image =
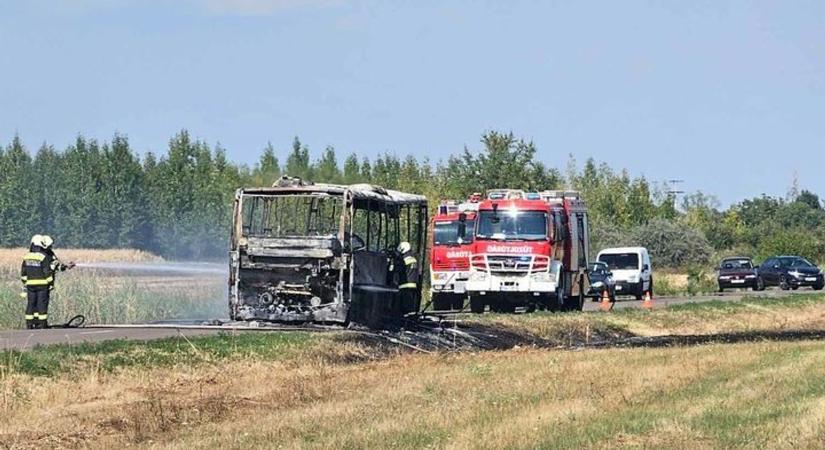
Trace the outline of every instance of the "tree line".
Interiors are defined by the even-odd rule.
[[[237,187],[269,185],[284,174],[318,182],[339,183],[371,183],[398,190],[424,194],[435,204],[441,199],[460,199],[492,187],[510,187],[531,191],[562,188],[580,190],[589,207],[594,251],[606,246],[643,244],[651,249],[656,265],[676,267],[707,263],[721,256],[736,253],[760,258],[779,253],[799,254],[815,260],[825,260],[825,211],[817,194],[796,188],[785,198],[760,196],[721,209],[714,197],[699,192],[685,196],[678,204],[663,186],[589,158],[580,166],[572,156],[556,155],[568,161],[563,171],[540,162],[535,145],[510,133],[486,132],[478,144],[436,161],[386,153],[370,158],[352,152],[341,160],[332,145],[314,156],[297,137],[284,152],[267,143],[254,166],[234,163],[227,158],[225,148],[193,139],[185,129],[171,138],[164,154],[140,154],[131,148],[127,136],[115,134],[109,142],[79,137],[62,151],[47,143],[30,153],[18,135],[0,150],[0,246],[23,246],[34,232],[52,234],[59,246],[98,248],[124,247],[144,249],[175,259],[213,259],[225,256],[233,196]]]

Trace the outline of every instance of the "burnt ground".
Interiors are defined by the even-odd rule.
[[[384,346],[390,344],[425,353],[506,350],[516,348],[542,348],[565,349],[634,348],[645,347],[649,348],[687,346],[711,344],[729,344],[751,342],[821,340],[825,339],[825,330],[750,331],[692,335],[639,336],[625,330],[608,328],[604,329],[572,330],[561,332],[551,337],[540,337],[526,331],[490,324],[426,321],[416,322],[410,321],[382,330],[350,328],[351,333],[342,338],[371,346]]]

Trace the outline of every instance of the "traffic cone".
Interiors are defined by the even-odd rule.
[[[612,310],[614,304],[613,303],[610,299],[607,288],[603,292],[603,293],[600,305],[600,309],[603,311],[607,312]]]
[[[645,292],[644,299],[642,305],[643,308],[649,310],[653,309],[653,299],[649,290]]]

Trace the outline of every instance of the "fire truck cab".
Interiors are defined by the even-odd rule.
[[[470,300],[471,311],[481,313],[488,307],[494,312],[511,312],[520,306],[530,311],[537,309],[564,310],[582,310],[589,286],[588,267],[589,238],[586,206],[577,193],[570,191],[546,191],[538,193],[525,193],[520,190],[490,190],[486,199],[479,204],[475,223],[473,253],[470,258],[470,274],[466,287]]]
[[[475,220],[478,200],[472,197],[467,202],[459,204],[455,202],[442,202],[437,213],[432,219],[431,234],[430,267],[430,289],[432,308],[437,311],[454,310],[460,310],[464,308],[466,297],[466,285],[470,272],[470,257],[472,253]]]

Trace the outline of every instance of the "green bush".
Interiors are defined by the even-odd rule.
[[[777,229],[769,232],[761,239],[757,248],[757,254],[760,260],[777,255],[798,255],[813,261],[821,260],[825,254],[825,244],[815,234],[808,230],[794,229]]]
[[[617,226],[599,221],[595,221],[591,224],[590,233],[590,248],[593,258],[601,250],[605,248],[631,245],[633,240],[628,231],[622,229]]]
[[[644,225],[634,228],[631,233],[633,241],[649,250],[654,267],[682,267],[688,265],[707,264],[713,251],[712,247],[704,236],[697,231],[686,227],[674,221],[660,220],[655,220]]]
[[[684,291],[676,287],[667,276],[663,275],[654,275],[653,280],[654,284],[653,291],[656,295],[676,295],[684,293]]]
[[[689,295],[695,295],[712,292],[716,290],[717,286],[712,276],[712,273],[709,273],[705,267],[698,265],[693,265],[688,268],[688,279],[687,290]]]
[[[644,246],[650,251],[653,267],[676,268],[694,264],[708,264],[713,253],[713,248],[705,237],[699,232],[675,221],[659,219],[627,230],[622,229],[612,225],[600,223],[594,224],[591,231],[591,250],[596,253],[603,248],[629,246]]]

